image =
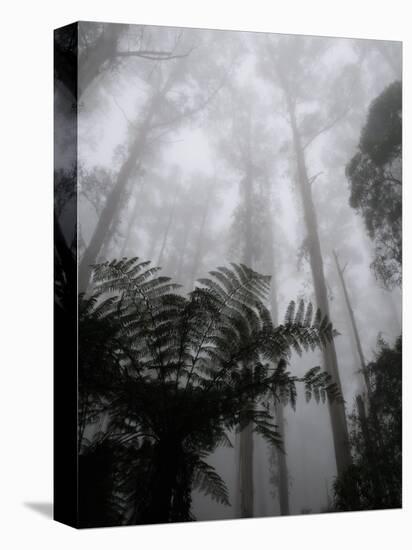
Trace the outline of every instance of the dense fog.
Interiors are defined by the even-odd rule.
[[[365,473],[362,449],[387,448],[380,426],[396,418],[375,404],[385,399],[385,388],[371,366],[401,345],[401,142],[393,136],[401,122],[401,44],[395,42],[84,22],[77,25],[78,90],[70,89],[62,71],[56,76],[56,123],[65,129],[72,105],[77,104],[77,160],[66,149],[76,129],[70,128],[56,139],[56,213],[68,247],[78,258],[79,312],[89,316],[79,323],[79,447],[85,526],[285,515],[401,506],[398,456],[389,477],[376,482],[382,489],[378,495],[372,474]],[[237,301],[227,315],[232,325],[223,336],[218,334],[221,309],[215,307],[214,330],[201,359],[180,340],[181,352],[191,357],[192,368],[167,356],[167,345],[153,328],[146,351],[136,343],[145,317],[138,318],[143,306],[129,303],[114,338],[108,327],[131,294],[124,261],[118,265],[123,274],[115,280],[108,261],[137,258],[126,269],[159,267],[138,283],[165,276],[158,285],[177,283],[181,286],[168,288],[158,326],[170,318],[182,332],[191,318],[177,296],[196,304],[207,299],[200,289],[208,289],[210,300],[233,295],[232,281],[256,274],[270,276]],[[191,400],[182,422],[199,414],[207,380],[229,383],[229,370],[254,380],[261,369],[272,392],[254,388],[230,419],[221,412],[210,437],[194,430],[180,440],[184,456],[163,505],[146,503],[162,491],[150,477],[162,479],[163,465],[153,474],[154,464],[175,460],[169,447],[160,444],[180,411],[166,401],[174,383],[176,396]],[[258,340],[280,326],[292,331],[286,350],[266,349],[267,336],[259,355],[241,355],[242,330],[255,334],[253,311],[263,328]],[[141,380],[144,388],[166,387],[158,411],[127,409],[120,397],[127,393],[127,381]],[[74,209],[70,184],[77,180],[77,234],[64,228]],[[321,323],[311,325],[309,303],[333,324],[324,338]],[[305,389],[305,373],[318,365],[328,377]],[[146,354],[160,347],[161,366],[149,364]],[[282,382],[283,371],[296,378],[296,404],[288,382]],[[71,47],[67,34],[56,40],[64,55]],[[171,418],[156,432],[154,419],[161,414]],[[253,415],[261,406],[267,415],[260,425]],[[226,386],[216,384],[213,391],[223,391],[221,400],[228,399]],[[232,345],[231,367],[221,359]],[[306,341],[300,330],[313,330],[313,342]],[[357,481],[347,490],[347,471]],[[283,361],[279,379],[269,378]],[[196,326],[209,323],[200,311]],[[390,384],[400,401],[400,387]],[[130,378],[119,381],[120,371]],[[96,313],[100,303],[108,306]]]

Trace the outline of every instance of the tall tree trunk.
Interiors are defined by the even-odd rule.
[[[145,181],[144,178],[141,182],[138,190],[135,197],[135,202],[132,213],[129,219],[127,226],[122,248],[120,253],[121,257],[124,257],[128,249],[130,241],[131,234],[134,227],[137,221],[140,210],[141,205],[138,194],[141,194],[144,188]]]
[[[343,270],[341,269],[336,251],[333,251],[335,261],[339,277],[343,291],[346,305],[349,315],[351,322],[353,333],[355,338],[356,346],[361,366],[362,373],[364,377],[368,398],[370,397],[371,393],[371,389],[369,376],[367,372],[365,359],[360,339],[357,325],[352,306],[351,304],[344,277]]]
[[[317,220],[310,183],[308,178],[304,153],[296,120],[295,105],[285,88],[285,93],[290,120],[297,167],[297,180],[302,200],[304,217],[308,238],[311,270],[317,304],[323,315],[327,315],[330,320],[330,315],[326,284],[323,265],[323,260],[319,237]],[[331,421],[336,463],[338,475],[342,474],[351,463],[351,459],[345,410],[343,402],[336,401],[328,403]],[[333,340],[323,350],[325,369],[332,377],[342,395],[342,388],[339,374],[337,356]]]
[[[203,254],[204,244],[204,233],[206,225],[207,217],[209,212],[212,195],[215,188],[215,180],[209,188],[203,210],[201,221],[199,228],[197,239],[195,247],[195,252],[193,260],[192,265],[191,273],[189,279],[189,288],[191,291],[194,287],[195,282],[199,271],[200,263]]]
[[[290,514],[289,499],[289,479],[286,455],[286,449],[284,409],[283,405],[280,401],[275,404],[274,409],[277,427],[283,443],[283,450],[279,449],[272,449],[277,456],[277,461],[279,477],[279,484],[278,488],[280,513],[282,516]],[[269,270],[272,271],[271,284],[270,305],[272,321],[275,327],[279,324],[278,296],[276,278],[276,266],[274,246],[274,239],[273,218],[271,208],[269,214],[270,230],[271,240],[268,253],[269,266]],[[269,205],[270,196],[266,198]]]
[[[239,476],[238,480],[239,484],[240,502],[240,513],[241,517],[245,518],[254,516],[254,501],[253,464],[254,452],[253,425],[249,422],[240,433],[239,440]],[[251,167],[249,162],[248,172],[242,182],[245,205],[245,238],[243,258],[243,263],[252,269],[253,257],[253,242],[251,212],[252,190],[252,186],[253,182],[251,172]],[[243,367],[248,373],[250,370],[250,366],[246,365]]]
[[[116,214],[113,218],[111,223],[107,231],[99,256],[103,259],[108,259],[108,254],[113,241],[117,232],[121,238],[121,234],[122,218],[126,215],[123,209],[119,207]],[[119,255],[116,251],[117,257],[123,257],[125,249],[129,240],[130,232],[134,222],[137,217],[138,205],[141,203],[136,199],[132,213],[129,217],[129,219],[125,233],[123,237],[123,244]],[[132,193],[130,189],[122,200],[123,204],[130,200]],[[135,170],[136,175],[139,173],[140,163],[138,163]],[[143,188],[143,182],[138,187]],[[133,176],[131,173],[131,180]]]
[[[289,499],[289,492],[288,471],[285,447],[285,429],[284,412],[282,403],[279,402],[275,404],[275,411],[276,423],[278,427],[278,431],[282,439],[284,450],[276,449],[277,456],[277,460],[279,471],[279,499],[280,515],[284,516],[290,514]]]
[[[113,220],[117,215],[130,177],[136,167],[136,164],[140,157],[146,145],[153,121],[161,103],[172,86],[181,67],[176,66],[174,70],[169,75],[162,87],[154,93],[145,111],[145,115],[137,130],[135,139],[129,150],[129,154],[127,159],[120,170],[112,190],[108,195],[106,202],[95,229],[89,244],[85,251],[79,266],[78,281],[79,291],[86,291],[89,283],[91,272],[91,266],[95,263],[97,258]]]
[[[250,518],[254,516],[254,495],[253,472],[253,454],[254,450],[253,437],[253,426],[250,422],[241,432],[239,438],[239,475],[240,509],[240,514],[242,518]]]
[[[178,193],[178,189],[176,187],[176,191],[174,195],[173,202],[169,215],[167,223],[163,234],[163,238],[159,253],[157,262],[157,266],[162,267],[162,263],[164,254],[169,234],[170,229],[174,219]]]
[[[161,228],[156,227],[156,224],[155,224],[152,231],[150,232],[151,236],[150,241],[147,248],[146,258],[150,260],[151,261],[153,261],[154,256],[162,233]]]
[[[89,244],[85,251],[79,266],[79,291],[86,291],[88,286],[91,273],[91,266],[95,263],[113,220],[116,216],[119,208],[130,177],[136,166],[136,163],[145,145],[151,122],[154,115],[157,101],[153,100],[141,125],[138,131],[137,136],[130,150],[128,158],[122,167],[118,175],[112,190],[109,194]]]
[[[334,255],[336,265],[343,291],[355,339],[357,351],[361,366],[361,370],[364,378],[366,390],[366,404],[369,408],[369,414],[375,434],[375,445],[381,446],[380,427],[375,408],[373,407],[371,402],[372,392],[370,380],[356,322],[353,310],[344,277],[344,270],[341,269],[336,251]],[[361,395],[357,395],[356,401],[361,427],[367,449],[372,460],[374,460],[373,452],[371,450],[371,440],[366,419],[365,406],[365,402]]]
[[[179,256],[177,261],[176,274],[176,281],[181,284],[182,284],[184,280],[184,276],[183,269],[185,262],[185,258],[187,250],[187,245],[190,232],[191,232],[192,218],[187,220],[187,226],[184,227],[183,241],[180,246],[180,251]]]

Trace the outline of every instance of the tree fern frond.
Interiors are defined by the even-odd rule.
[[[305,327],[309,327],[312,325],[313,307],[312,303],[310,301],[307,307],[304,321],[304,323],[303,323]]]
[[[284,324],[287,325],[292,323],[294,319],[295,313],[295,309],[296,305],[294,301],[292,300],[289,304],[287,308],[284,320]]]
[[[199,459],[195,464],[193,486],[205,494],[210,496],[215,501],[230,507],[229,495],[227,488],[223,480],[217,473],[214,468],[202,460]]]
[[[305,305],[303,300],[300,300],[299,303],[298,309],[294,320],[294,324],[298,325],[302,325],[303,323],[305,311]]]
[[[283,324],[275,327],[265,303],[270,291],[270,279],[241,264],[220,267],[210,272],[210,276],[199,280],[191,293],[184,295],[173,281],[159,274],[159,269],[136,258],[123,258],[95,266],[91,296],[79,295],[79,367],[81,383],[79,407],[82,411],[83,423],[100,423],[103,415],[109,415],[106,443],[120,458],[125,475],[118,474],[117,489],[122,495],[120,507],[135,499],[136,510],[145,505],[132,483],[133,477],[147,490],[157,473],[151,470],[164,453],[161,443],[172,441],[172,447],[184,461],[179,467],[179,483],[189,483],[192,478],[198,488],[224,504],[229,504],[227,489],[223,481],[203,459],[219,445],[232,445],[227,434],[251,423],[254,430],[272,444],[281,448],[281,440],[268,403],[273,399],[296,407],[298,383],[303,385],[307,398],[322,402],[338,397],[337,389],[329,376],[316,366],[299,379],[288,371],[288,361],[294,351],[298,353],[326,345],[336,334],[329,320],[318,311],[313,317],[313,306],[302,301],[289,303]],[[176,488],[175,498],[189,499],[190,491],[186,486],[184,494]]]

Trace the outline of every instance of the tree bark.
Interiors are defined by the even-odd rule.
[[[94,233],[79,265],[79,273],[78,278],[80,291],[86,291],[89,283],[91,272],[91,267],[95,262],[97,258],[111,225],[113,219],[116,215],[131,174],[135,168],[138,159],[144,147],[150,127],[151,121],[154,115],[155,107],[157,101],[153,100],[136,138],[130,150],[129,157],[122,167],[117,178],[112,190],[109,194],[102,212],[97,223]]]
[[[284,447],[283,451],[279,449],[276,450],[278,462],[279,474],[279,499],[280,515],[285,516],[290,514],[289,499],[289,480],[285,446],[285,427],[283,406],[280,402],[275,404],[275,411],[276,423],[278,427],[278,431],[282,439]]]
[[[127,226],[123,244],[120,255],[124,257],[128,249],[132,230],[137,220],[140,211],[141,203],[139,200],[139,196],[136,194],[134,207],[128,223]],[[138,191],[139,194],[143,192],[145,181],[146,180],[142,179]]]
[[[352,327],[354,335],[358,354],[361,366],[362,373],[364,377],[368,398],[370,398],[371,393],[371,389],[369,376],[367,372],[365,359],[360,339],[356,321],[353,310],[350,300],[345,281],[343,272],[340,266],[336,251],[333,252],[339,277],[343,291],[344,295],[345,301],[351,322]]]
[[[144,509],[140,514],[139,523],[167,523],[171,521],[172,517],[172,499],[177,480],[180,448],[175,442],[166,439],[157,443],[154,453],[154,473],[150,484],[151,490],[147,500],[144,504]]]
[[[180,246],[180,251],[179,256],[177,261],[176,274],[176,281],[181,284],[184,282],[184,276],[183,269],[185,262],[185,258],[187,250],[187,246],[189,235],[191,231],[191,224],[192,220],[191,217],[187,220],[187,225],[184,229],[183,241]]]
[[[209,212],[210,204],[214,188],[215,188],[215,182],[209,187],[203,211],[196,244],[195,253],[192,265],[192,268],[189,280],[189,289],[192,290],[194,286],[199,269],[200,262],[203,252],[204,230],[205,230],[207,217]]]
[[[240,433],[239,442],[239,481],[240,503],[240,514],[242,518],[249,518],[254,517],[254,494],[253,471],[253,455],[254,451],[253,436],[253,426],[250,422]]]
[[[308,238],[311,270],[317,304],[323,315],[327,315],[330,320],[330,315],[326,284],[323,265],[323,260],[318,231],[317,219],[310,184],[308,178],[304,153],[296,120],[295,106],[286,89],[285,93],[291,128],[297,167],[297,180],[302,200],[304,217]],[[338,475],[342,474],[351,463],[351,459],[344,403],[336,401],[328,403],[331,421],[336,463]],[[325,347],[323,352],[325,369],[332,377],[342,395],[342,388],[339,374],[337,357],[334,343],[333,341]]]
[[[173,199],[173,203],[170,212],[168,220],[163,236],[163,238],[157,261],[157,266],[163,267],[162,266],[163,257],[167,242],[170,229],[174,219],[178,193],[178,189],[176,187],[176,191]]]
[[[289,478],[286,454],[286,444],[284,410],[283,404],[280,401],[275,404],[274,409],[277,427],[283,443],[283,450],[279,449],[273,449],[277,456],[277,460],[279,475],[279,484],[278,488],[279,494],[279,503],[280,515],[285,516],[290,515],[289,496]],[[275,327],[279,324],[278,301],[278,296],[276,280],[276,267],[274,247],[274,237],[272,216],[272,212],[269,210],[270,230],[271,240],[268,253],[270,269],[272,271],[270,303],[272,322]],[[270,201],[269,196],[266,201]]]
[[[253,475],[254,449],[253,426],[250,422],[240,433],[239,440],[239,482],[240,504],[240,514],[242,518],[254,517],[254,490]],[[252,269],[253,257],[252,248],[253,244],[251,212],[252,188],[253,181],[250,162],[249,161],[247,173],[242,182],[245,205],[245,223],[246,227],[245,236],[245,246],[243,254],[243,263]],[[252,368],[246,364],[243,368],[248,372]],[[248,405],[253,407],[253,404]]]
[[[112,190],[109,194],[89,244],[84,254],[79,266],[78,282],[80,291],[86,291],[89,283],[91,272],[91,267],[95,263],[113,219],[115,219],[130,177],[133,172],[145,146],[157,111],[161,103],[172,86],[182,66],[176,66],[170,74],[161,88],[155,92],[145,111],[146,113],[138,129],[133,143],[129,150],[129,154],[127,159],[120,170]]]

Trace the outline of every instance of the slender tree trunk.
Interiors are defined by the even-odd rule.
[[[157,261],[157,266],[162,267],[162,263],[164,254],[169,234],[170,229],[174,219],[178,193],[178,189],[176,187],[176,191],[173,199],[173,203],[170,212],[168,220],[163,236],[163,238]]]
[[[187,243],[191,228],[191,218],[188,222],[188,226],[185,226],[184,229],[183,241],[180,247],[180,252],[177,263],[176,274],[176,280],[178,283],[182,283],[183,275],[183,270],[187,248]]]
[[[369,429],[367,421],[366,413],[363,399],[359,394],[356,398],[357,409],[362,432],[364,439],[367,452],[368,455],[371,456],[372,448],[371,438]]]
[[[125,236],[123,244],[120,255],[124,257],[128,249],[131,235],[133,229],[137,221],[140,210],[141,203],[139,200],[139,196],[135,196],[135,202],[133,210],[128,222]],[[144,185],[145,180],[142,180],[137,193],[139,194],[143,191]]]
[[[240,515],[244,518],[250,518],[254,516],[254,495],[253,472],[253,455],[254,451],[253,436],[253,426],[250,422],[240,433],[239,442],[239,478],[240,500]]]
[[[121,220],[122,214],[124,214],[123,210],[119,208],[117,211],[116,217],[112,219],[112,221],[107,231],[100,251],[98,257],[98,261],[104,261],[109,259],[110,248],[121,225]]]
[[[78,278],[80,291],[86,291],[88,286],[91,272],[91,266],[95,263],[102,246],[112,223],[113,218],[116,216],[119,208],[130,177],[136,166],[136,163],[145,145],[148,133],[150,129],[150,124],[155,112],[155,108],[157,101],[153,100],[145,118],[138,131],[138,134],[130,150],[128,159],[121,168],[112,190],[109,194],[102,212],[97,223],[94,233],[80,263]]]
[[[152,262],[155,254],[155,251],[158,245],[159,241],[161,237],[161,229],[157,227],[157,224],[155,224],[154,227],[151,232],[151,238],[147,248],[147,253],[146,257]]]
[[[279,509],[282,516],[290,514],[289,499],[289,478],[286,455],[286,444],[284,410],[283,404],[279,401],[274,408],[277,427],[283,443],[283,450],[279,449],[272,449],[277,456],[277,460],[279,476],[279,485],[278,489],[279,495]],[[279,324],[278,297],[276,279],[276,267],[274,247],[274,237],[272,212],[270,209],[269,213],[271,241],[268,253],[269,265],[272,272],[271,285],[270,305],[272,321],[275,327]],[[271,197],[267,197],[268,204]]]
[[[339,277],[343,291],[344,295],[345,301],[351,322],[353,333],[355,338],[356,346],[361,366],[361,369],[364,377],[368,398],[369,398],[371,394],[371,389],[369,376],[367,372],[365,359],[360,339],[356,321],[353,310],[350,300],[345,281],[343,271],[340,266],[336,251],[333,252]]]
[[[114,216],[106,234],[101,250],[100,255],[103,259],[108,259],[108,254],[112,243],[117,233],[121,235],[122,218],[126,215],[122,208],[118,208],[115,216]],[[129,221],[124,236],[123,245],[120,252],[117,256],[123,257],[125,248],[129,240],[131,228],[137,216],[139,201],[136,199],[132,213],[129,217]],[[130,200],[131,194],[132,194],[130,189],[126,195],[122,200],[123,204]],[[138,163],[135,170],[135,174],[137,175],[139,171],[140,163]],[[140,189],[144,184],[140,184]],[[134,177],[132,173],[131,178]]]
[[[317,303],[323,315],[327,315],[330,320],[330,315],[320,242],[319,237],[316,213],[313,201],[311,188],[308,178],[304,153],[296,120],[295,105],[285,89],[285,93],[289,114],[297,166],[297,178],[302,200],[304,217],[308,238],[311,270]],[[344,403],[336,401],[328,403],[331,421],[336,463],[338,475],[342,474],[351,463],[351,459],[345,410]],[[342,395],[342,388],[339,374],[337,357],[334,343],[333,341],[325,347],[323,352],[325,369],[332,377]]]
[[[364,378],[366,390],[366,404],[369,408],[368,412],[370,417],[375,434],[375,444],[378,446],[382,445],[381,441],[379,421],[375,409],[372,405],[371,396],[372,398],[372,392],[370,380],[356,322],[349,295],[347,289],[343,271],[340,266],[336,252],[334,250],[334,256],[338,273],[344,294],[346,304],[349,314],[354,335],[358,354],[361,365],[361,370]],[[359,394],[356,399],[358,414],[362,431],[367,449],[372,460],[374,460],[374,455],[372,451],[371,440],[365,410],[365,401]]]
[[[192,265],[191,273],[189,279],[189,289],[193,289],[195,284],[196,278],[198,274],[201,260],[203,254],[204,244],[204,233],[206,225],[207,217],[209,212],[212,195],[215,188],[215,182],[209,187],[203,211],[201,221],[199,228],[197,239],[195,247],[195,252],[193,260]]]
[[[254,516],[254,490],[253,475],[254,467],[253,465],[254,453],[253,426],[250,422],[242,430],[239,437],[239,479],[240,505],[240,513],[241,517],[245,518]],[[243,258],[243,262],[247,267],[252,267],[253,259],[253,242],[251,212],[252,190],[252,186],[253,182],[251,174],[251,168],[249,163],[248,172],[242,182],[245,205],[245,238]],[[247,373],[250,371],[250,366],[246,365],[243,367]],[[253,404],[248,405],[253,407]]]
[[[282,439],[284,447],[283,451],[279,449],[276,450],[279,473],[279,500],[280,514],[283,516],[290,514],[289,499],[289,483],[288,470],[285,449],[285,429],[284,412],[282,403],[279,402],[275,404],[275,409],[276,423],[278,427],[278,431]]]
[[[86,291],[89,283],[91,272],[91,266],[95,263],[102,246],[113,220],[117,215],[130,177],[136,167],[136,164],[140,157],[146,145],[151,128],[153,120],[162,101],[172,86],[179,71],[178,66],[168,77],[161,89],[155,92],[145,111],[145,115],[137,131],[135,139],[129,150],[129,155],[127,159],[120,170],[112,190],[108,195],[105,205],[97,223],[94,233],[79,265],[78,281],[79,291]]]

